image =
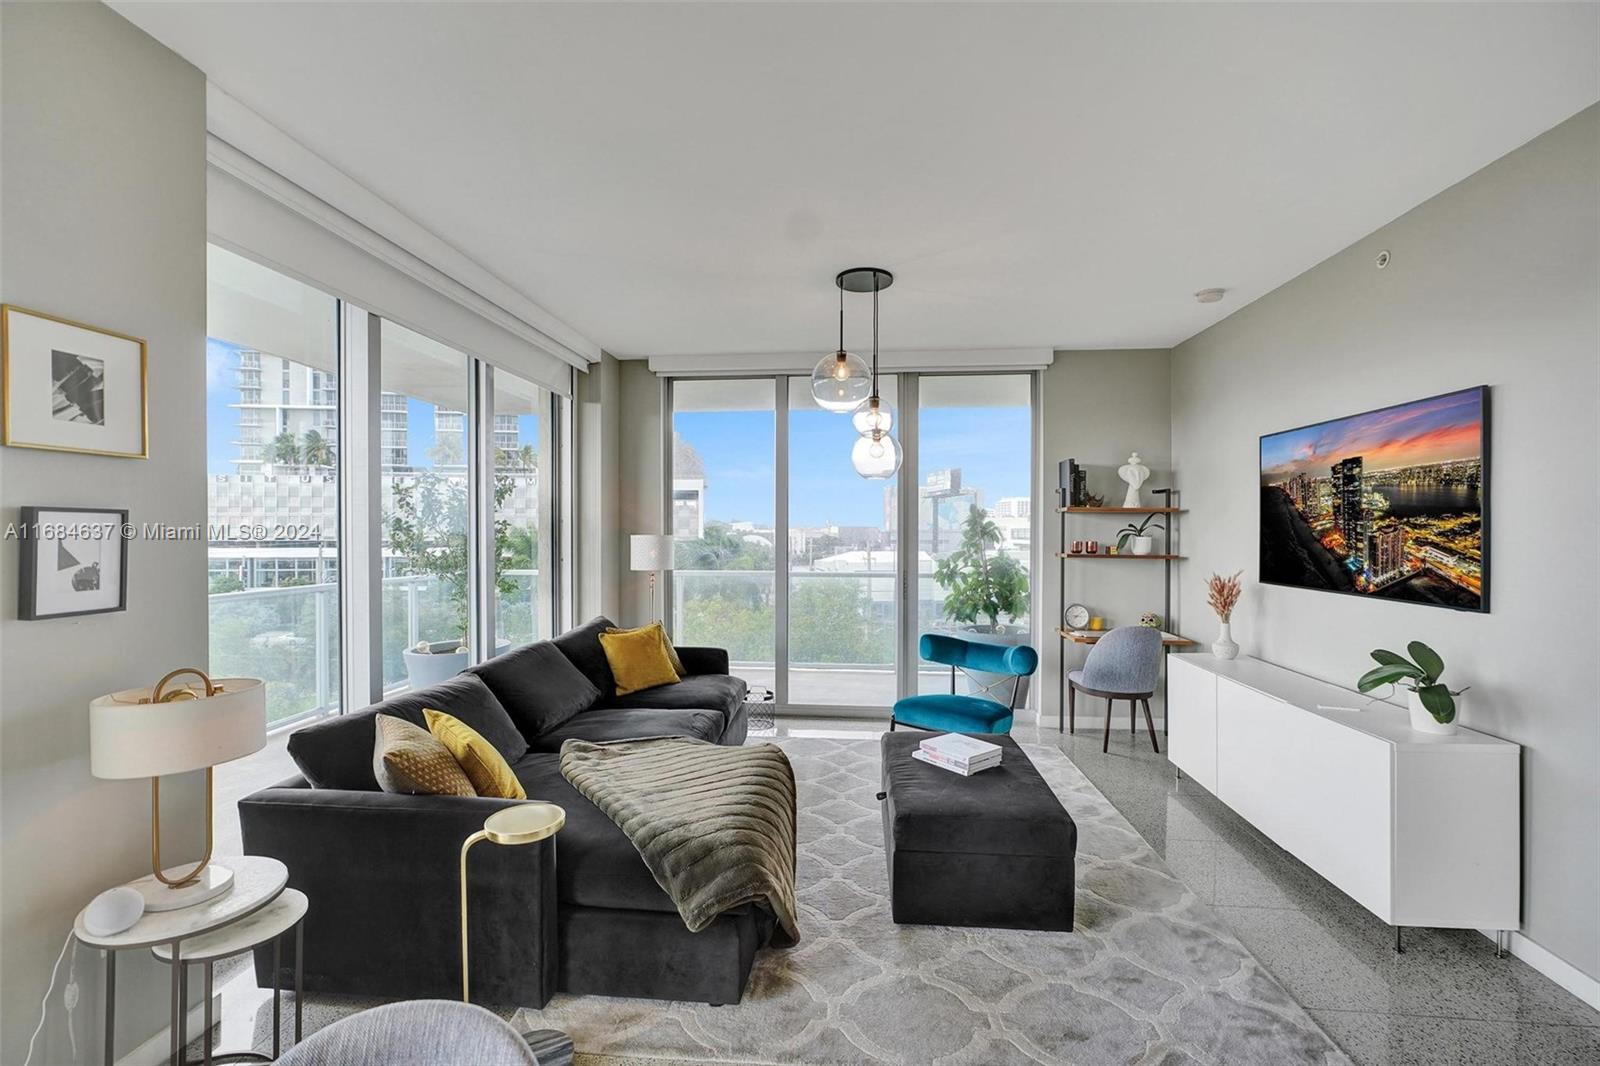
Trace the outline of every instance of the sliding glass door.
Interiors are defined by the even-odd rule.
[[[788,668],[787,703],[798,706],[890,708],[897,696],[899,589],[896,510],[899,479],[867,480],[856,473],[849,459],[858,435],[849,417],[821,409],[812,398],[809,378],[788,378],[788,517],[789,539]],[[898,405],[897,379],[888,375],[879,380],[883,400]]]
[[[667,524],[677,538],[669,617],[677,641],[728,648],[735,674],[775,690],[781,708],[796,713],[888,712],[899,695],[947,688],[948,670],[918,669],[917,644],[921,632],[999,630],[999,639],[1029,639],[1034,464],[1033,377],[1022,375],[884,375],[881,395],[897,409],[908,463],[894,479],[863,480],[848,461],[856,435],[849,418],[822,410],[812,401],[808,378],[680,379],[670,382],[671,440]],[[968,607],[986,574],[1007,579],[1010,591],[995,619]]]
[[[675,538],[675,569],[670,578],[674,640],[687,645],[726,647],[739,675],[754,685],[776,686],[777,567],[784,540],[776,520],[776,383],[770,379],[680,381],[673,386],[668,527]]]
[[[942,631],[1019,643],[1031,640],[1031,606],[1033,446],[1032,378],[1025,374],[923,376],[919,379],[917,413],[918,631]],[[949,671],[922,664],[917,673],[919,692],[949,691]]]

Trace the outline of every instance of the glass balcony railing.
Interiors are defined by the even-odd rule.
[[[267,681],[268,729],[278,729],[337,710],[339,698],[339,621],[337,584],[320,584],[244,590],[210,595],[210,672],[215,676],[257,676]],[[383,679],[386,692],[398,691],[410,685],[403,652],[423,641],[446,641],[460,639],[456,610],[445,584],[433,576],[388,578],[382,582],[383,634]],[[514,589],[496,595],[500,640],[515,645],[540,639],[537,570],[511,570],[500,574]]]
[[[338,588],[334,583],[216,593],[210,596],[210,657],[213,676],[258,676],[267,681],[269,728],[282,728],[337,709],[339,696]],[[888,707],[896,696],[895,573],[882,571],[792,571],[790,576],[789,701],[795,704]],[[677,643],[727,648],[736,674],[754,684],[772,686],[775,676],[775,575],[769,571],[678,570],[673,573],[673,614]],[[459,640],[458,610],[445,583],[427,576],[386,578],[382,583],[383,680],[386,692],[399,691],[411,684],[404,653],[421,643]],[[500,573],[513,589],[497,591],[498,638],[514,646],[541,639],[538,571],[516,570]],[[925,573],[918,582],[919,631],[957,628],[943,618],[943,589]],[[948,685],[948,670],[924,665],[919,671],[919,690],[937,691]]]

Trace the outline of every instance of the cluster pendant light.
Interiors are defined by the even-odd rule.
[[[893,407],[879,395],[878,358],[879,293],[893,283],[893,274],[880,268],[854,268],[838,273],[836,283],[840,290],[840,340],[838,352],[821,359],[812,376],[813,399],[826,410],[852,414],[852,423],[859,436],[852,449],[851,462],[858,474],[867,479],[881,480],[893,477],[902,464],[902,450],[891,433],[894,417]],[[847,290],[854,292],[872,292],[873,302],[872,357],[869,373],[861,360],[845,351],[843,341],[843,293]]]

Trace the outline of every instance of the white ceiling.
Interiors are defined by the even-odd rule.
[[[1593,5],[865,5],[113,3],[118,11],[200,67],[214,83],[610,351],[623,356],[827,350],[834,344],[837,269],[882,264],[899,275],[882,308],[886,348],[1172,346],[1600,98],[1600,8]],[[1197,305],[1191,293],[1212,285],[1230,290],[1221,304]],[[866,337],[865,303],[855,304],[851,345]]]

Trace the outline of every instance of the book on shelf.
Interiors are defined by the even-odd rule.
[[[999,765],[998,760],[970,767],[943,760],[923,750],[919,749],[912,752],[913,758],[946,771],[954,773],[964,777],[968,777]]]

